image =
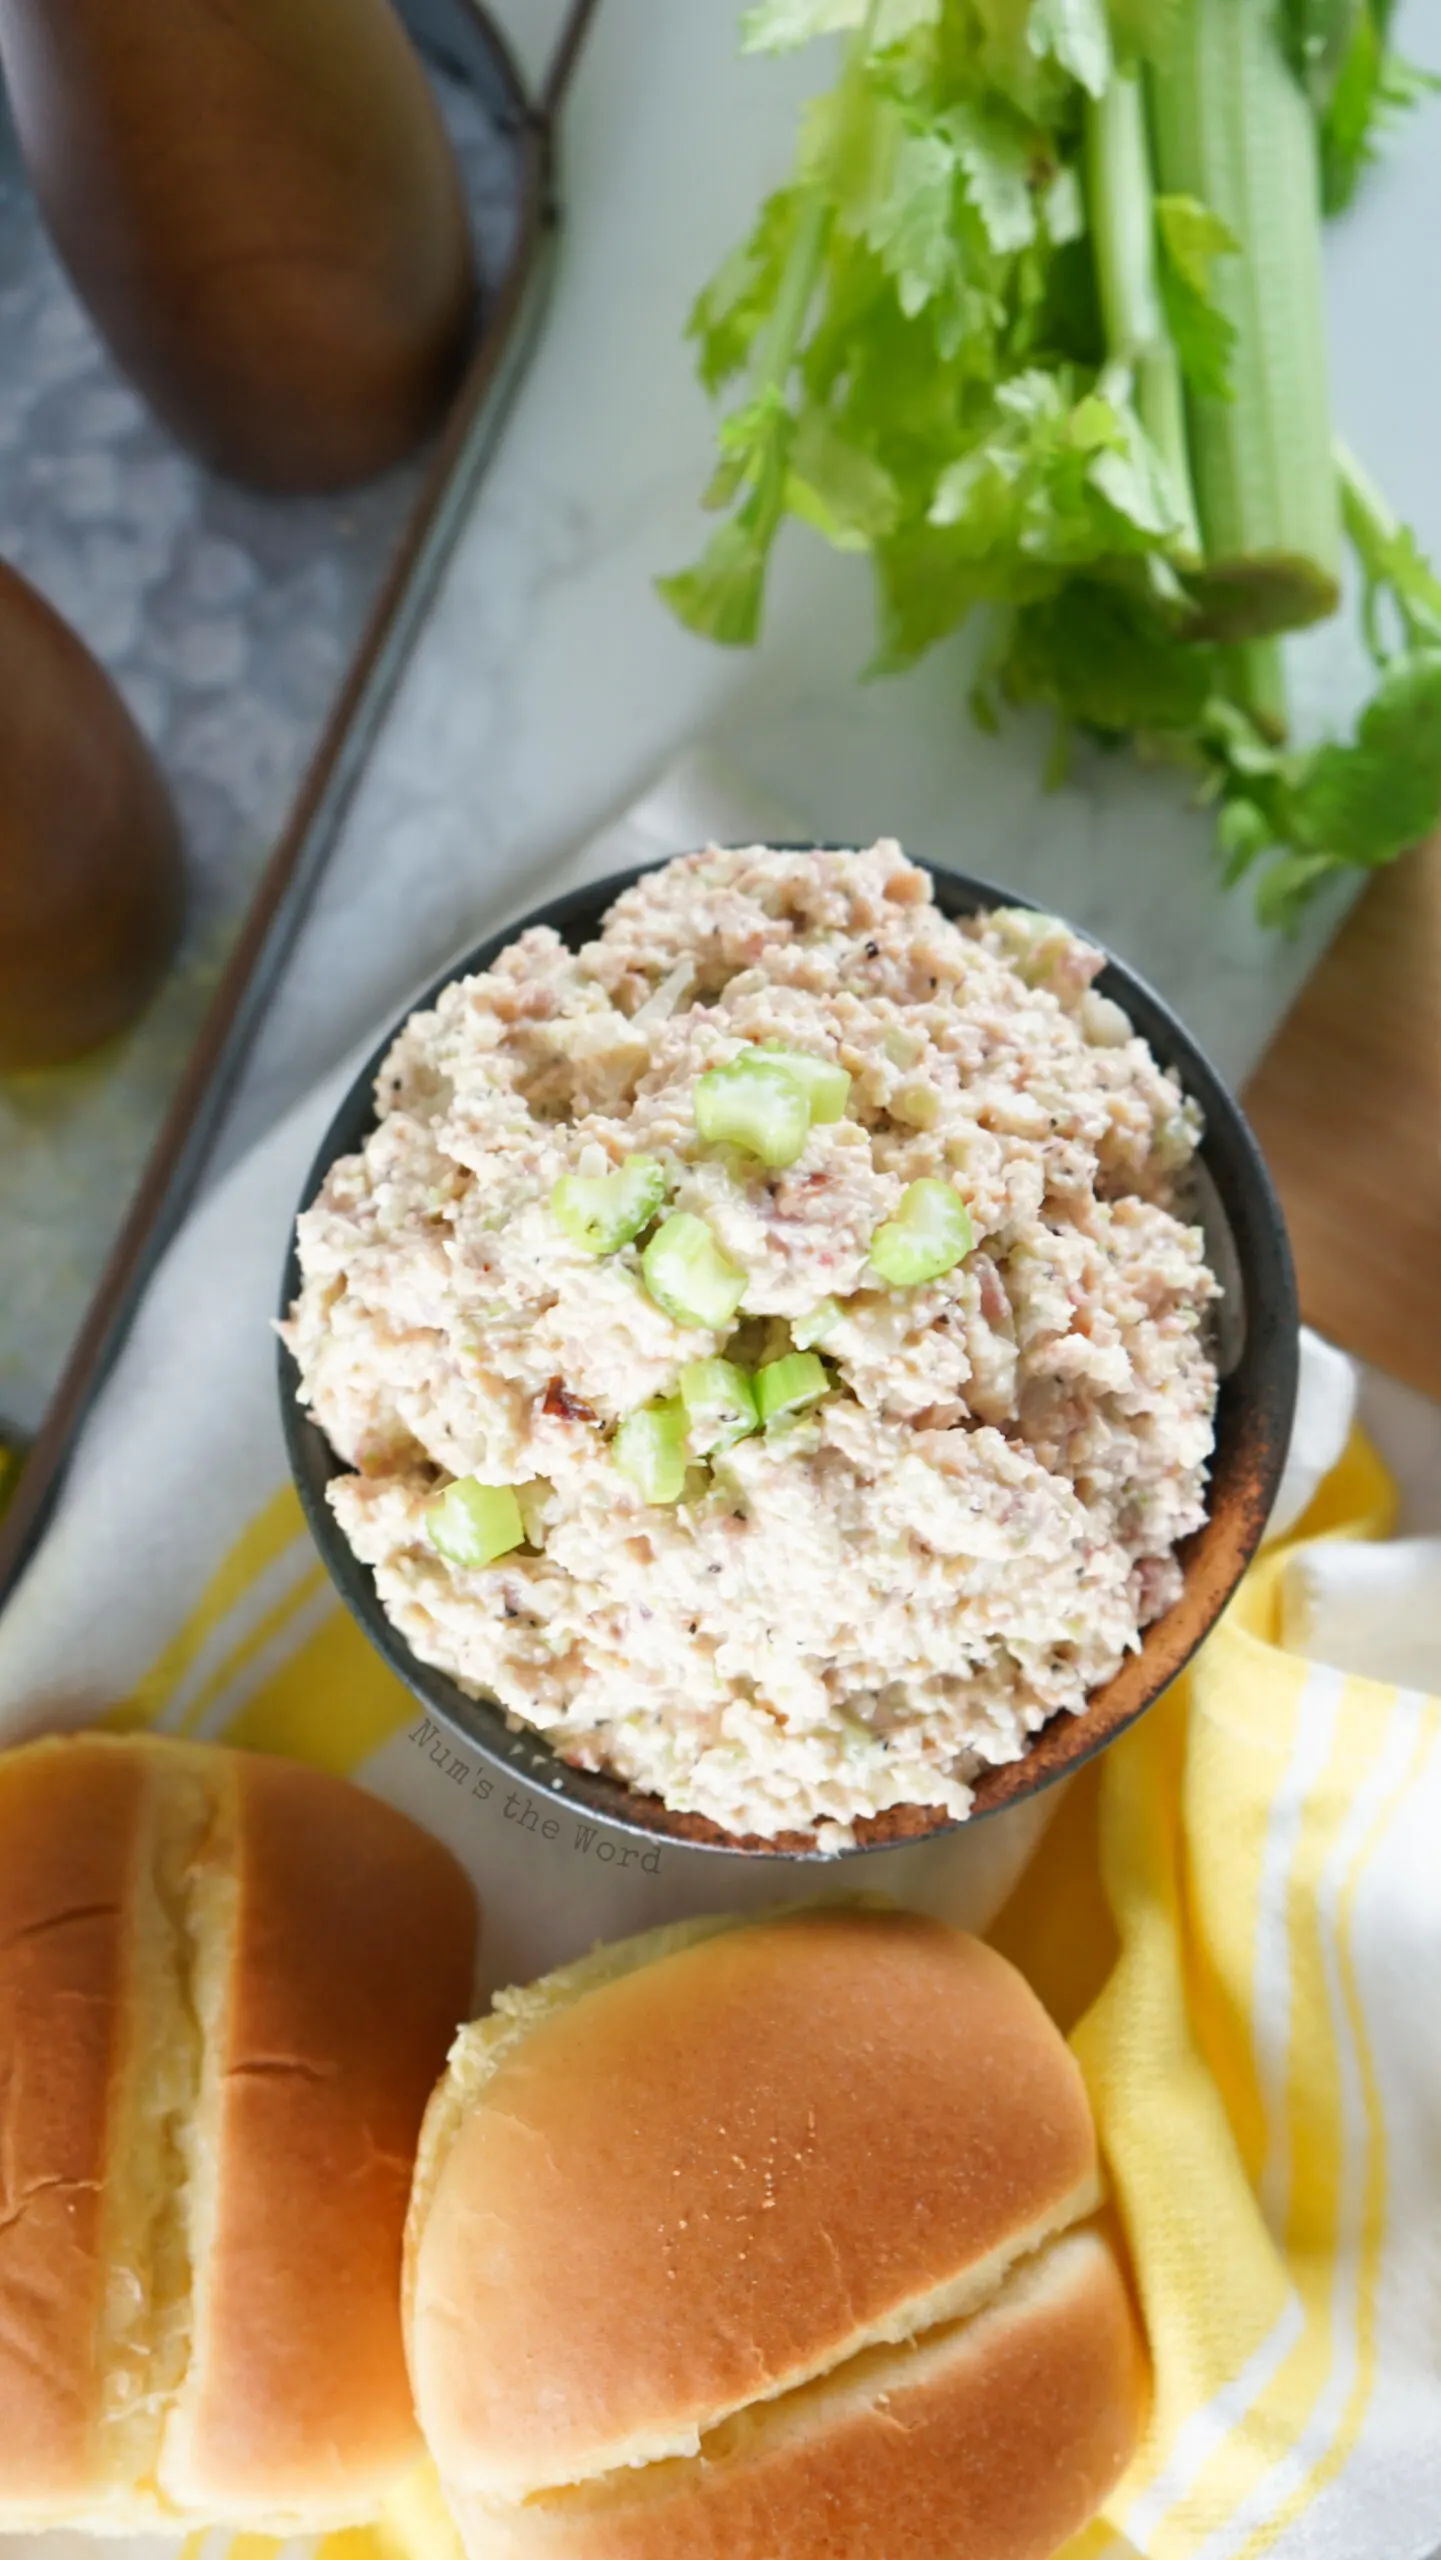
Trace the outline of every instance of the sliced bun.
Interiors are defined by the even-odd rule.
[[[699,2554],[967,2552],[969,2560],[1027,2560],[1083,2522],[1125,2462],[1135,2436],[1141,2359],[1120,2273],[1100,2239],[1057,2241],[1098,2205],[1096,2141],[1083,2085],[1068,2049],[1015,1969],[978,1942],[911,1914],[838,1908],[656,1932],[511,1996],[458,2041],[423,2134],[407,2247],[406,2332],[421,2424],[472,2553],[551,2552],[584,2560]],[[1046,2400],[998,2419],[1005,2375],[1026,2368]],[[1035,2462],[1038,2424],[1042,2467],[1020,2498],[1005,2478],[1013,2461]]]
[[[706,2438],[698,2457],[648,2466],[502,2509],[461,2498],[453,2503],[466,2543],[487,2560],[778,2560],[1029,2560],[1044,2560],[1090,2520],[1133,2450],[1144,2402],[1144,2376],[1133,2315],[1114,2257],[1094,2232],[1063,2236],[1018,2270],[974,2318],[926,2332],[910,2345],[869,2351],[804,2389],[749,2409]]]
[[[470,1884],[450,1855],[402,1816],[339,1780],[274,1760],[199,1745],[87,1735],[0,1754],[0,2458],[0,2529],[66,2524],[115,2533],[220,2522],[286,2531],[358,2519],[419,2451],[399,2332],[398,2291],[404,2213],[422,2110],[473,1981],[475,1910]]]

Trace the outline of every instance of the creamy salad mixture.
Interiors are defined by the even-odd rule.
[[[887,841],[850,854],[711,849],[650,874],[616,900],[598,939],[575,954],[537,928],[406,1024],[377,1079],[379,1122],[361,1154],[339,1159],[300,1225],[301,1291],[286,1330],[313,1413],[350,1470],[329,1488],[339,1522],[413,1651],[545,1734],[557,1752],[743,1835],[804,1831],[839,1849],[861,1819],[904,1804],[965,1816],[979,1770],[1017,1757],[1051,1715],[1078,1712],[1180,1590],[1175,1543],[1201,1524],[1216,1386],[1206,1311],[1218,1292],[1183,1200],[1198,1116],[1118,1008],[1091,987],[1102,957],[1055,920],[1006,910],[958,926],[937,912],[927,876]]]

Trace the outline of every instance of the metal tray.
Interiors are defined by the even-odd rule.
[[[435,81],[470,200],[484,300],[475,350],[439,436],[426,453],[364,488],[300,501],[253,494],[206,472],[149,414],[110,358],[51,251],[0,105],[0,551],[53,602],[114,676],[165,766],[186,836],[191,910],[177,965],[154,1007],[127,1038],[75,1067],[0,1082],[0,1417],[31,1445],[0,1529],[0,1600],[32,1550],[89,1403],[120,1345],[154,1263],[182,1217],[309,898],[318,880],[441,564],[491,450],[541,316],[556,228],[554,126],[595,0],[574,0],[539,93],[529,96],[504,40],[476,0],[398,0]]]

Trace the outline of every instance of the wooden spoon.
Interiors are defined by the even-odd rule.
[[[151,754],[114,686],[74,633],[27,583],[0,561],[0,1071],[27,1069],[67,1062],[126,1028],[155,991],[176,943],[183,914],[183,874],[178,830],[165,787]]]
[[[21,147],[48,225],[72,278],[121,364],[175,434],[222,473],[275,490],[321,489],[371,476],[414,447],[440,417],[463,357],[477,290],[466,202],[432,90],[390,0],[0,0],[0,57]]]

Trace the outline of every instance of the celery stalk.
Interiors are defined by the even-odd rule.
[[[1198,561],[1202,552],[1190,471],[1182,377],[1161,304],[1156,272],[1154,195],[1142,89],[1137,78],[1118,71],[1099,99],[1087,98],[1084,156],[1088,209],[1109,359],[1129,377],[1136,412],[1165,469],[1180,533],[1181,558]]]
[[[1226,689],[1228,696],[1249,714],[1264,738],[1277,745],[1287,738],[1289,716],[1284,667],[1279,639],[1272,636],[1238,642],[1226,651]]]
[[[1191,470],[1207,560],[1198,588],[1202,609],[1199,636],[1243,641],[1323,618],[1339,601],[1340,523],[1332,454],[1320,250],[1320,187],[1314,119],[1284,51],[1278,11],[1261,0],[1179,0],[1164,62],[1148,74],[1155,167],[1161,192],[1197,197],[1235,233],[1240,254],[1216,261],[1214,299],[1235,327],[1231,400],[1187,397]]]

